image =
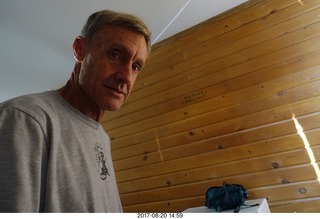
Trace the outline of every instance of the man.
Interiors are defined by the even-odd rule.
[[[74,55],[76,62],[70,79],[65,86],[58,90],[18,97],[0,104],[0,212],[123,212],[119,196],[110,153],[110,140],[99,122],[105,111],[111,111],[118,110],[128,97],[138,74],[145,64],[150,48],[150,33],[147,27],[139,18],[126,14],[105,10],[92,14],[88,19],[80,36],[76,38],[73,44]]]

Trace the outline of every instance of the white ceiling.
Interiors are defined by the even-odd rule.
[[[74,39],[79,33],[88,16],[95,11],[103,9],[108,9],[131,13],[137,15],[143,19],[150,28],[153,34],[152,42],[156,43],[197,24],[247,1],[248,0],[0,0],[0,102],[19,95],[59,88],[65,84],[69,77],[74,64],[71,46]]]

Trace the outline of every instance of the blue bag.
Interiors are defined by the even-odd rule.
[[[213,209],[218,212],[220,212],[224,210],[227,210],[234,209],[234,213],[238,213],[240,210],[240,206],[243,205],[246,200],[249,196],[248,192],[247,191],[242,185],[238,184],[228,184],[224,182],[223,186],[214,186],[209,188],[206,193],[205,198],[205,206],[208,208]]]

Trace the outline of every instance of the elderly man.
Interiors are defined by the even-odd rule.
[[[0,105],[0,212],[122,212],[122,208],[115,177],[110,151],[110,140],[99,122],[105,111],[119,110],[131,92],[137,76],[145,64],[150,48],[150,32],[144,23],[137,17],[127,14],[104,10],[92,14],[88,19],[80,35],[75,40],[73,44],[74,57],[76,61],[75,66],[70,78],[66,85],[56,91],[50,91],[22,96],[6,101]]]

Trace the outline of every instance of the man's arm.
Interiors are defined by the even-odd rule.
[[[46,168],[47,164],[48,156],[47,142],[44,136],[42,127],[36,119],[30,115],[18,109],[12,108],[8,108],[4,109],[0,109],[0,212],[37,212],[41,211],[44,197]]]

